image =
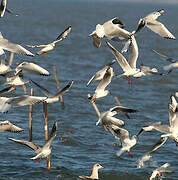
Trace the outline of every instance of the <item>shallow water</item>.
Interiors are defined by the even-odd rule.
[[[143,180],[147,179],[155,167],[148,167],[138,170],[136,161],[159,139],[159,133],[155,132],[143,134],[139,139],[138,143],[132,151],[134,158],[128,157],[126,153],[119,157],[115,156],[119,147],[113,147],[113,143],[118,143],[110,133],[104,131],[102,126],[95,126],[95,123],[98,119],[96,112],[88,101],[87,96],[88,93],[93,93],[96,87],[97,83],[93,83],[87,88],[86,83],[93,74],[103,66],[114,58],[104,41],[101,48],[97,49],[92,46],[92,41],[87,35],[92,32],[96,24],[102,23],[116,16],[120,18],[125,24],[125,28],[131,31],[135,29],[140,18],[155,10],[164,8],[166,12],[160,19],[177,38],[178,34],[178,25],[176,21],[178,4],[172,5],[164,4],[118,3],[120,2],[59,1],[55,0],[31,1],[14,0],[8,3],[8,7],[21,15],[17,17],[7,14],[0,21],[2,35],[11,41],[24,45],[27,44],[40,44],[47,43],[53,40],[68,26],[72,25],[72,31],[66,39],[57,45],[56,49],[48,53],[45,59],[40,56],[32,58],[21,55],[15,55],[15,62],[32,61],[48,69],[51,73],[51,77],[39,77],[34,75],[30,77],[55,93],[57,91],[52,68],[55,64],[59,76],[61,87],[63,87],[71,80],[75,81],[71,90],[64,95],[65,109],[62,111],[59,103],[51,104],[48,107],[49,129],[53,126],[54,121],[58,121],[59,131],[57,138],[53,141],[52,146],[51,164],[52,168],[49,172],[46,169],[46,161],[44,160],[40,163],[32,162],[29,158],[34,156],[34,153],[29,149],[14,143],[7,140],[7,136],[19,139],[28,139],[28,117],[29,107],[15,108],[10,110],[8,114],[1,114],[1,120],[8,120],[25,129],[25,131],[19,134],[1,133],[0,150],[0,171],[1,179],[64,179],[73,180],[77,179],[78,175],[88,175],[93,164],[98,163],[102,164],[105,168],[100,171],[100,179],[107,180],[114,180],[118,179],[125,180]],[[131,119],[127,119],[121,115],[117,116],[125,121],[125,128],[128,129],[131,135],[136,134],[142,126],[152,122],[161,121],[168,125],[168,109],[169,97],[177,91],[177,76],[178,70],[176,70],[168,76],[160,77],[148,77],[134,80],[134,84],[131,88],[125,79],[113,79],[111,84],[108,87],[112,94],[98,100],[97,105],[101,112],[106,110],[116,105],[113,97],[118,96],[120,101],[124,106],[128,106],[139,110],[141,112],[131,115]],[[163,39],[149,30],[145,29],[137,36],[137,41],[139,48],[139,54],[138,65],[143,63],[148,66],[155,67],[161,70],[163,66],[168,64],[160,59],[150,51],[154,49],[176,58],[177,56],[177,41]],[[177,147],[170,139],[165,145],[153,154],[153,164],[160,166],[168,161],[174,169],[178,167],[177,155]],[[37,143],[41,145],[44,143],[44,134],[42,104],[36,104],[33,110],[33,142]],[[178,171],[165,177],[171,180],[178,179]],[[116,63],[113,68],[117,74],[122,72]],[[122,46],[122,43],[110,42],[120,50]],[[75,132],[72,134],[61,135],[63,132],[71,129]],[[23,94],[22,88],[18,87],[15,94]],[[36,87],[35,88],[35,95],[42,95]],[[34,87],[33,85],[28,85],[28,91],[30,94],[30,87]],[[66,139],[62,141],[59,139],[62,135]],[[34,53],[38,50],[36,49],[29,49]],[[59,170],[55,169],[59,165]]]

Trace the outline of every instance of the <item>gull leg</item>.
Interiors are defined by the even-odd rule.
[[[45,58],[46,57],[46,53],[44,51],[42,57]]]
[[[12,84],[9,86],[14,87],[14,90],[16,90],[16,86],[13,84]]]
[[[40,159],[32,160],[36,162],[41,162],[42,158],[38,158]]]
[[[128,150],[128,154],[132,159],[133,157],[133,156]]]
[[[172,69],[168,71],[168,74],[170,74],[173,70]]]

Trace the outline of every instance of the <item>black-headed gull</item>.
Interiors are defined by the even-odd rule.
[[[171,165],[168,163],[166,163],[161,166],[162,167],[157,168],[154,170],[153,171],[151,175],[150,180],[152,180],[156,178],[157,176],[161,177],[162,175],[162,173],[167,172],[167,173],[171,173],[175,171],[175,169],[171,168],[167,168]]]
[[[14,53],[23,54],[29,56],[36,56],[33,54],[29,51],[23,47],[21,45],[9,42],[10,41],[4,38],[3,37],[1,31],[0,33],[0,53],[1,51],[0,55],[4,54],[4,51],[2,50],[6,50]]]
[[[95,73],[95,75],[93,75],[89,81],[88,80],[87,86],[89,86],[89,84],[95,81],[102,80],[108,68],[112,66],[116,61],[117,60],[113,60],[112,62],[107,64],[100,70]]]
[[[118,38],[118,40],[121,39],[121,40],[129,37],[131,33],[124,29],[123,28],[124,25],[123,24],[119,18],[116,17],[106,22],[102,25],[98,24],[96,25],[96,29],[88,36],[92,36],[93,38],[93,45],[98,48],[99,47],[101,46],[101,41],[103,37],[105,37],[109,40],[113,39],[114,38]]]
[[[32,142],[20,140],[15,139],[11,138],[8,138],[8,139],[17,143],[23,144],[24,145],[30,148],[35,151],[37,155],[29,159],[34,160],[38,159],[41,160],[43,158],[48,157],[51,153],[51,149],[50,147],[52,142],[57,135],[58,127],[57,122],[55,122],[53,126],[48,140],[43,147],[41,147]]]
[[[0,121],[0,132],[5,132],[6,131],[10,132],[14,132],[14,133],[23,131],[25,130],[21,128],[16,126],[10,122],[8,121]]]
[[[120,75],[118,75],[118,77],[125,76],[129,78],[131,76],[133,76],[140,72],[140,69],[136,68],[136,63],[138,56],[138,49],[136,41],[134,37],[134,35],[131,36],[132,39],[130,49],[131,47],[130,51],[129,62],[127,62],[127,61],[123,55],[117,50],[108,42],[106,42],[112,53],[115,57],[117,61],[121,67],[123,69],[124,73]],[[131,84],[132,82],[132,80],[130,79],[128,80],[131,80]]]
[[[153,50],[152,51],[156,54],[162,59],[171,63],[172,64],[167,65],[162,68],[167,71],[169,72],[167,73],[173,72],[171,71],[175,68],[178,68],[178,60],[174,59],[163,54],[157,51]]]
[[[122,126],[124,125],[124,121],[121,120],[117,118],[113,117],[115,115],[119,113],[119,112],[134,113],[139,111],[132,109],[122,106],[116,106],[112,108],[111,107],[108,111],[101,113],[100,117],[99,115],[99,119],[96,123],[97,126],[100,122],[103,124],[107,126],[109,125],[109,126],[113,124],[114,125],[118,126]]]
[[[74,82],[75,81],[70,81],[64,88],[54,95],[52,94],[46,89],[37,83],[32,80],[31,80],[42,92],[44,94],[47,96],[47,99],[44,101],[48,103],[53,103],[59,101],[59,99],[60,95],[61,95],[68,91],[72,86]]]
[[[133,77],[138,78],[143,77],[141,76],[146,76],[159,75],[163,76],[165,74],[163,73],[157,72],[159,71],[155,68],[151,68],[148,66],[142,65],[138,68],[140,68],[140,72],[134,75]]]
[[[8,112],[8,110],[12,107],[18,107],[22,106],[31,105],[38,103],[42,101],[44,101],[48,98],[46,97],[31,96],[25,95],[21,95],[23,96],[9,97],[11,98],[5,97],[0,97],[0,112],[4,113]]]
[[[153,31],[154,32],[160,35],[161,37],[169,39],[176,39],[163,24],[158,21],[157,20],[158,17],[163,15],[164,11],[163,9],[156,11],[149,14],[145,17],[139,20],[138,27],[136,31],[134,32],[136,33],[142,29],[142,28],[146,26],[147,27]]]
[[[98,180],[99,179],[98,170],[102,168],[105,168],[99,164],[95,164],[92,169],[92,174],[89,176],[79,176],[79,178],[84,179],[94,179]]]
[[[64,30],[54,41],[48,44],[42,45],[31,45],[33,46],[29,45],[25,45],[28,47],[33,48],[37,47],[38,48],[43,48],[35,54],[39,55],[43,54],[43,56],[44,58],[46,54],[45,53],[54,49],[56,45],[56,43],[61,41],[66,38],[68,34],[69,34],[71,30],[71,26],[70,26]]]
[[[151,149],[145,153],[144,154],[138,161],[137,169],[138,168],[143,168],[144,166],[144,162],[148,161],[152,156],[151,153],[155,152],[157,150],[163,145],[165,144],[168,138],[169,137],[161,137],[158,142],[154,145],[153,145]]]
[[[101,80],[100,81],[96,89],[94,94],[91,98],[91,100],[95,102],[97,98],[100,98],[106,96],[110,93],[109,90],[105,90],[105,88],[109,85],[111,81],[113,76],[114,76],[113,68],[112,67],[108,67],[108,68],[105,73],[103,79]]]
[[[134,146],[136,145],[137,141],[137,137],[138,136],[134,135],[130,138],[129,136],[129,132],[127,130],[114,125],[111,125],[109,129],[111,128],[111,132],[112,130],[114,135],[119,141],[120,139],[120,141],[122,148],[115,154],[119,157],[123,152],[127,151],[129,156],[132,157],[134,156],[130,153],[130,149]]]
[[[162,136],[160,137],[170,137],[176,144],[177,146],[178,144],[178,113],[177,102],[174,96],[173,95],[170,97],[170,101],[168,109],[169,113],[169,120],[170,126],[166,125],[162,125],[161,122],[154,123],[148,126],[142,128],[142,129],[138,134],[137,136],[143,132],[144,131],[152,131],[153,129],[161,132],[165,134],[160,135]]]

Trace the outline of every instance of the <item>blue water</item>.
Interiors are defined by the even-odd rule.
[[[131,150],[135,158],[130,158],[126,153],[119,157],[115,156],[119,148],[112,145],[117,142],[109,132],[105,132],[102,126],[95,126],[95,123],[98,119],[97,115],[87,98],[88,93],[93,94],[96,87],[97,83],[93,83],[87,89],[86,84],[92,75],[107,63],[111,61],[114,57],[106,45],[104,40],[101,48],[97,49],[92,45],[92,41],[88,36],[94,29],[96,24],[101,24],[110,19],[117,16],[124,22],[125,28],[131,31],[136,28],[138,20],[142,17],[153,11],[164,8],[165,12],[164,16],[159,18],[177,38],[178,34],[177,13],[178,4],[171,5],[167,4],[126,3],[114,2],[76,1],[42,0],[31,1],[16,0],[12,1],[8,1],[8,8],[21,15],[17,17],[7,14],[0,21],[0,25],[3,36],[11,41],[22,45],[29,44],[44,44],[53,41],[64,29],[70,25],[72,26],[72,31],[66,39],[58,44],[55,50],[48,52],[45,59],[40,56],[30,57],[16,54],[14,61],[19,63],[23,61],[32,61],[51,71],[51,77],[39,77],[35,75],[30,77],[54,93],[57,92],[52,66],[56,66],[61,87],[63,87],[71,80],[75,81],[71,90],[64,95],[65,108],[63,111],[58,103],[48,105],[49,129],[57,120],[59,128],[58,135],[52,144],[51,165],[51,171],[46,170],[46,159],[40,163],[32,162],[29,158],[34,156],[34,152],[27,148],[9,141],[6,139],[9,137],[28,140],[28,119],[29,107],[24,107],[11,109],[8,114],[1,114],[1,120],[8,120],[25,129],[25,131],[19,134],[1,133],[0,150],[0,179],[54,179],[73,180],[77,179],[78,175],[89,175],[93,164],[98,163],[106,167],[99,172],[100,179],[107,180],[143,180],[148,179],[152,171],[156,167],[146,167],[142,169],[136,169],[137,161],[154,143],[158,141],[160,134],[157,132],[145,133],[139,139],[138,144]],[[142,126],[152,122],[161,121],[165,124],[168,124],[168,109],[169,97],[177,91],[177,76],[178,70],[176,70],[168,76],[161,77],[155,76],[136,79],[132,87],[129,86],[126,79],[122,78],[118,79],[113,79],[111,83],[107,88],[112,94],[98,100],[96,104],[101,112],[105,111],[116,105],[113,97],[117,96],[123,105],[137,109],[141,112],[131,115],[131,119],[127,119],[121,115],[117,116],[125,121],[125,128],[129,130],[130,135],[136,134]],[[156,67],[161,71],[163,66],[168,64],[157,57],[150,49],[154,49],[173,57],[177,58],[178,52],[177,41],[163,39],[146,28],[136,36],[139,49],[139,54],[138,65],[143,63],[149,66]],[[153,160],[159,166],[167,162],[169,162],[173,168],[177,168],[178,164],[177,157],[178,157],[177,148],[170,139],[166,144],[153,154]],[[40,145],[44,144],[44,129],[42,104],[36,104],[33,109],[33,142]],[[167,179],[178,179],[178,172],[166,175]],[[35,95],[42,95],[40,91],[32,85],[27,85],[29,95],[31,86],[35,88]],[[114,66],[114,70],[117,74],[122,72],[117,62]],[[111,42],[116,48],[120,50],[124,44],[121,43]],[[23,88],[17,87],[15,94],[23,94]],[[73,134],[62,135],[66,130],[74,130]],[[39,49],[29,49],[34,53]],[[66,140],[60,140],[61,135]],[[59,170],[55,169],[59,166]]]

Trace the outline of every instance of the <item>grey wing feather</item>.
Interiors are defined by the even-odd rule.
[[[57,135],[58,127],[57,122],[55,122],[53,126],[48,140],[44,146],[45,147],[49,147],[54,139]]]
[[[57,97],[63,94],[69,90],[72,86],[74,82],[73,80],[71,81],[61,90],[57,93],[56,94],[55,96]]]
[[[13,132],[20,132],[25,130],[21,128],[14,125],[8,121],[2,121],[4,122],[0,122],[0,132],[6,131]]]
[[[7,138],[10,140],[15,142],[26,146],[30,148],[36,152],[41,150],[41,147],[32,142],[20,140],[15,139],[11,138]]]
[[[168,138],[169,137],[162,137],[152,148],[151,150],[146,153],[151,153],[155,151],[161,147],[161,146],[165,144]]]
[[[53,95],[46,89],[34,81],[32,79],[31,82],[33,82],[42,92],[44,94],[48,97],[53,97]]]
[[[12,105],[14,107],[22,106],[31,105],[38,103],[47,99],[47,97],[40,97],[34,96],[22,95],[24,96],[20,96],[9,98],[9,101],[8,99],[7,103]]]
[[[174,59],[162,54],[155,50],[151,50],[156,54],[162,59],[168,61],[172,63],[175,63],[177,61],[175,60]]]
[[[31,53],[31,52],[27,50],[23,47],[20,45],[9,42],[8,40],[3,38],[1,34],[0,43],[0,47],[3,49],[7,50],[11,52],[23,54],[30,56],[35,56],[35,55]]]
[[[107,69],[105,74],[103,78],[100,82],[96,89],[96,91],[100,90],[101,89],[105,89],[110,83],[112,78],[111,71],[113,70],[109,71],[111,67],[107,67],[109,68]]]
[[[176,39],[168,30],[163,24],[155,20],[154,21],[148,22],[147,22],[146,26],[154,32],[160,35],[161,37],[169,39]]]
[[[56,39],[54,42],[58,42],[61,41],[66,38],[68,34],[69,34],[71,30],[71,26],[70,26],[64,30]]]
[[[110,109],[110,111],[124,112],[133,113],[138,112],[138,110],[132,109],[122,106],[116,106]]]

